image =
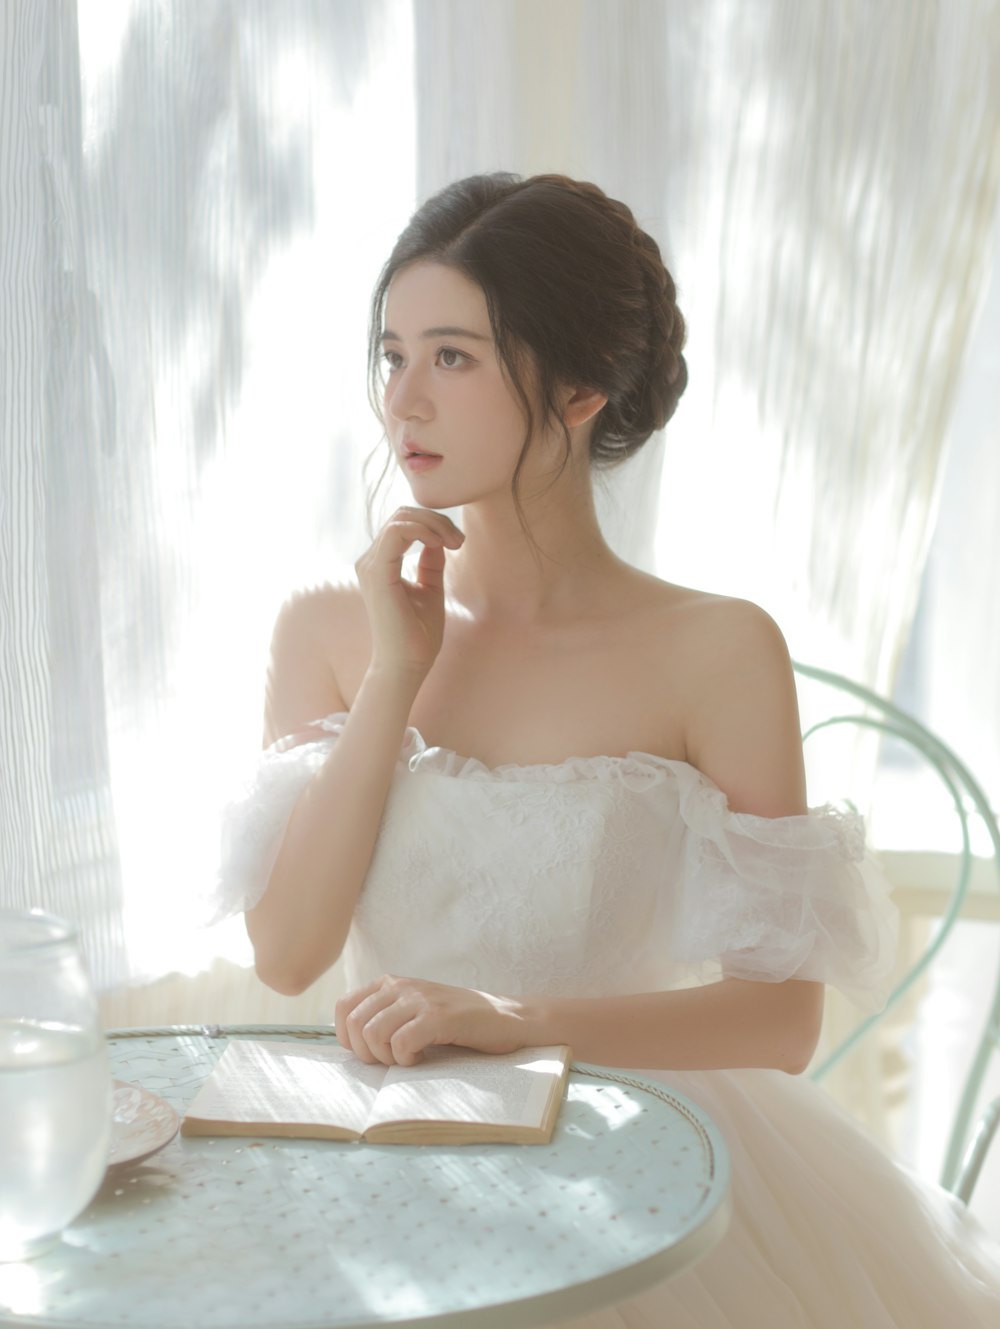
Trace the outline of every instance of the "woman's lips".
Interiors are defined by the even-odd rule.
[[[441,455],[414,449],[407,447],[404,452],[403,463],[408,470],[415,472],[419,472],[430,469],[443,460]]]

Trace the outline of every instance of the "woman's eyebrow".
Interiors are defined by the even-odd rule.
[[[470,330],[455,326],[440,326],[427,329],[420,334],[420,339],[426,340],[441,336],[459,336],[475,340],[487,342],[491,340],[490,337]],[[381,342],[392,340],[401,341],[399,334],[387,329],[381,335]]]

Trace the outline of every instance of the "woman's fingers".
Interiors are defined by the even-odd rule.
[[[359,989],[353,990],[337,1000],[335,1007],[335,1032],[338,1040],[345,1049],[355,1050],[348,1021],[356,1008],[367,998],[381,988],[383,980],[379,979]]]
[[[446,544],[461,544],[464,539],[464,534],[454,521],[442,513],[429,509],[404,506],[397,509],[390,521],[402,520],[419,522],[438,532]]]
[[[389,1051],[393,1063],[403,1066],[412,1066],[422,1061],[424,1049],[434,1044],[436,1040],[429,1031],[427,1018],[424,1012],[395,1027],[389,1042]]]
[[[399,507],[383,525],[375,538],[372,548],[376,548],[384,535],[404,529],[419,536],[424,532],[437,536],[441,543],[453,547],[458,547],[464,540],[464,534],[452,520],[443,514],[432,510],[409,507]]]
[[[345,996],[336,1005],[337,1038],[366,1063],[414,1065],[429,1046],[454,1043],[486,1052],[509,1052],[522,1046],[523,1023],[516,1000],[420,979],[410,979],[384,975],[373,983]]]
[[[400,980],[385,976],[375,982],[341,999],[336,1006],[336,1029],[338,1040],[366,1063],[392,1065],[397,1059],[393,1053],[392,1040],[398,1030],[412,1020],[417,1012],[417,993]]]
[[[384,667],[404,669],[408,677],[428,671],[441,648],[445,624],[444,581],[446,551],[460,548],[465,536],[454,523],[442,513],[416,508],[400,508],[381,530],[370,548],[355,565],[372,633],[372,660]],[[422,544],[413,581],[403,576],[403,561],[410,547]]]
[[[408,1031],[415,1030],[419,1025],[422,1012],[416,1011],[406,1001],[398,1000],[378,1011],[368,1019],[364,1026],[364,1040],[375,1059],[386,1065],[400,1064],[407,1065],[413,1064],[420,1059],[419,1054],[407,1055],[404,1039]]]
[[[367,578],[380,567],[392,569],[396,579],[400,579],[403,558],[414,543],[422,543],[426,549],[458,549],[464,540],[464,535],[445,518],[433,523],[416,516],[410,517],[401,509],[381,530],[374,543],[356,565],[359,577]],[[441,514],[430,514],[437,518]]]
[[[413,543],[419,541],[431,547],[440,546],[453,549],[459,548],[464,540],[464,535],[452,521],[437,513],[427,513],[417,510],[400,509],[383,527],[372,548],[373,552],[382,551],[394,560],[401,558]]]
[[[444,580],[445,558],[444,550],[439,547],[425,546],[421,552],[416,571],[416,583],[424,588],[435,591],[443,590]]]
[[[427,545],[441,546],[443,542],[442,536],[421,524],[396,519],[384,526],[369,549],[359,560],[357,566],[360,575],[386,564],[393,565],[398,570],[406,553],[413,544],[419,541]]]
[[[420,1059],[420,1051],[429,1039],[418,1037],[412,1050],[408,1048],[406,1038],[399,1037],[407,1030],[413,1031],[421,1017],[426,1014],[426,1002],[422,1000],[422,985],[419,981],[398,979],[390,975],[385,975],[376,981],[341,998],[336,1005],[335,1015],[337,1040],[367,1064],[413,1064]]]

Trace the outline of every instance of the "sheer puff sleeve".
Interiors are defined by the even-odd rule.
[[[306,730],[279,740],[257,756],[252,768],[221,812],[219,865],[206,907],[208,925],[253,908],[263,896],[280,849],[286,827],[301,793],[321,768],[344,728],[348,714],[337,713],[311,722]],[[413,753],[424,746],[417,732],[407,729],[399,760],[406,761]]]
[[[683,829],[672,940],[672,960],[696,967],[717,961],[726,977],[777,982],[790,978],[814,980],[836,987],[867,1013],[882,1010],[888,997],[898,935],[898,910],[891,900],[889,882],[867,847],[862,816],[826,805],[799,816],[772,819],[730,812],[724,793],[692,767],[677,767],[679,806]]]
[[[284,832],[296,802],[313,776],[319,771],[343,727],[346,716],[337,715],[313,723],[306,732],[277,741],[257,757],[253,767],[221,811],[219,865],[208,907],[209,923],[217,923],[230,916],[252,908],[262,899],[281,845]]]

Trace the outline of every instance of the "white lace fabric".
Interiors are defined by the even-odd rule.
[[[600,995],[667,988],[720,975],[775,982],[794,976],[831,983],[866,1011],[878,1010],[887,998],[899,918],[885,878],[865,845],[864,824],[859,815],[826,805],[799,816],[771,819],[730,812],[724,793],[692,766],[637,751],[622,757],[576,757],[554,764],[488,766],[426,743],[414,728],[405,735],[372,859],[346,948],[348,983],[363,982],[383,971],[403,973],[510,994]],[[339,713],[315,722],[316,737],[285,749],[279,743],[262,754],[246,786],[223,813],[221,862],[214,904],[217,919],[250,907],[262,897],[293,805],[336,743],[347,717]]]

